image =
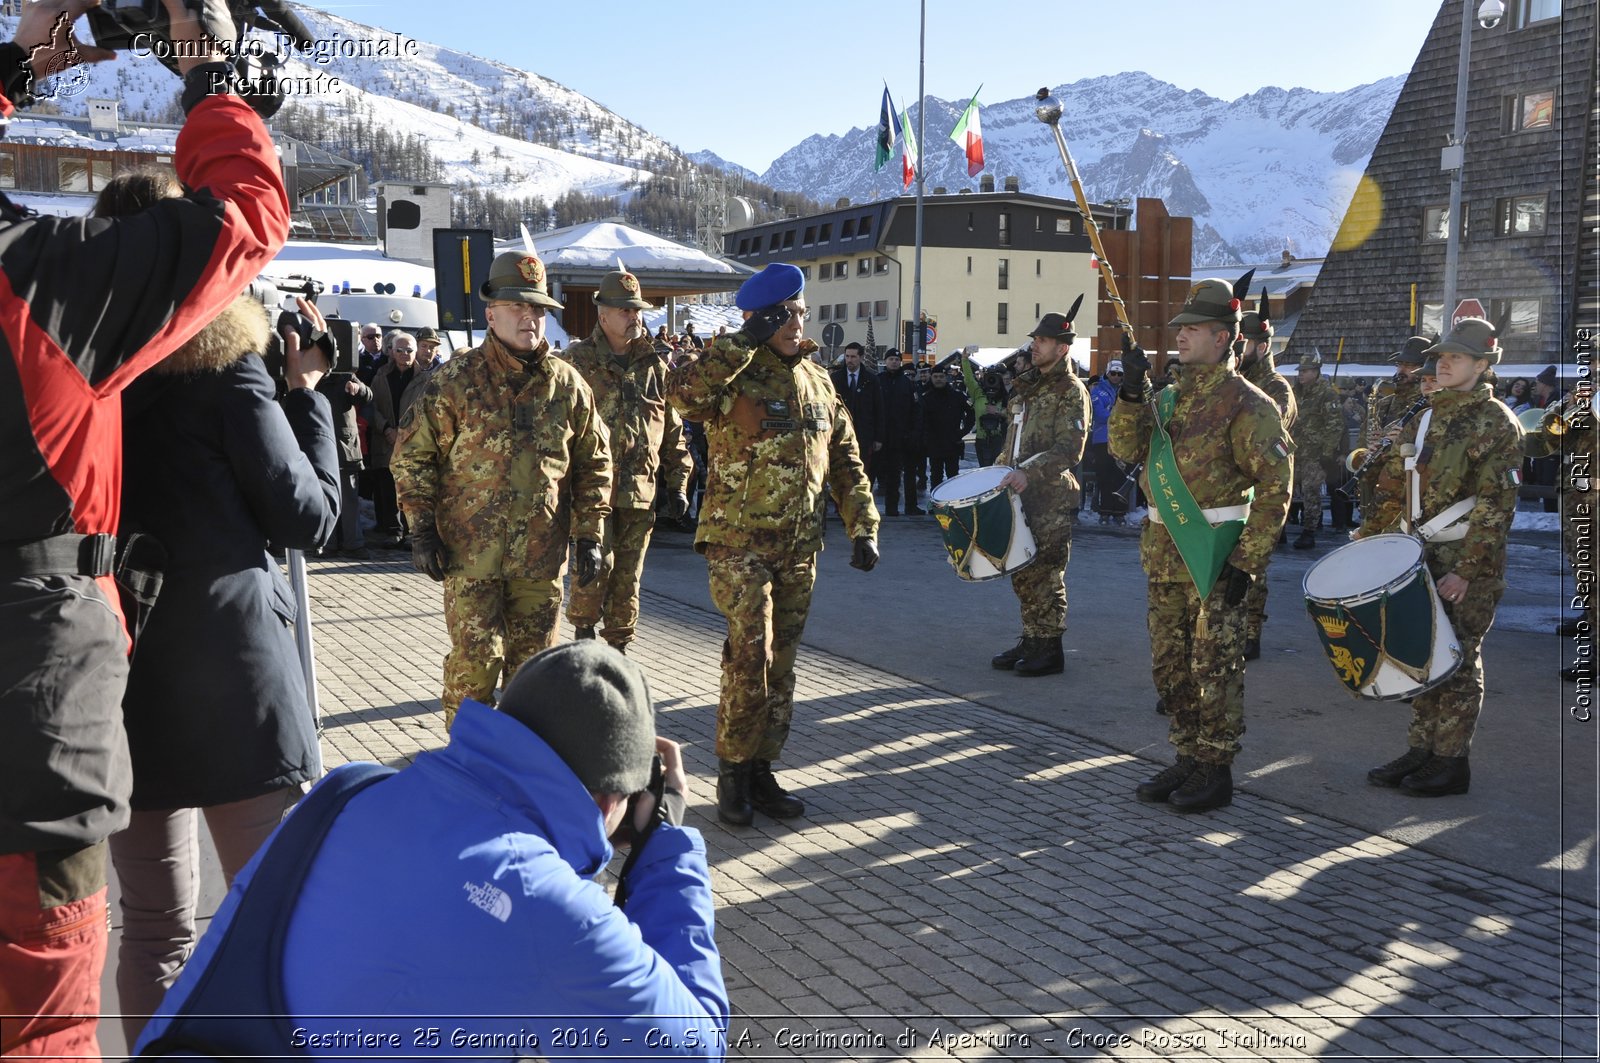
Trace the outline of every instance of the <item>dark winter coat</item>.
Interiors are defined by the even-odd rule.
[[[422,392],[427,383],[429,370],[418,360],[415,364],[412,377],[396,403],[390,381],[400,374],[392,361],[385,361],[370,383],[373,394],[369,427],[370,431],[369,454],[371,468],[388,469],[394,447],[386,438],[385,429],[397,429],[407,410]]]
[[[918,407],[916,400],[915,385],[910,374],[904,370],[880,372],[878,379],[883,408],[882,434],[881,441],[886,448],[904,448],[915,430]]]
[[[373,389],[354,374],[346,373],[327,373],[318,384],[317,391],[326,397],[331,406],[333,420],[336,430],[340,464],[342,468],[361,468],[364,463],[357,415],[359,410],[373,401]],[[357,394],[351,396],[346,389],[346,383],[355,380],[359,386]]]
[[[167,552],[164,585],[137,642],[123,705],[134,769],[133,808],[143,810],[207,806],[243,800],[320,775],[317,738],[292,631],[295,609],[287,580],[267,552],[268,545],[308,550],[326,544],[337,522],[340,495],[334,430],[327,399],[305,388],[292,391],[279,404],[263,361],[253,353],[265,344],[267,320],[260,308],[243,297],[181,350],[125,392],[123,509],[119,536],[135,531],[155,535]]]
[[[877,374],[863,366],[858,370],[856,388],[852,390],[848,385],[849,373],[844,367],[834,370],[830,375],[835,389],[851,415],[863,461],[870,457],[875,443],[883,442],[882,425],[884,414],[879,380]]]
[[[941,458],[962,453],[964,435],[973,428],[974,416],[972,406],[963,393],[948,385],[937,387],[931,386],[923,393],[921,402],[922,438],[926,453],[931,457]]]

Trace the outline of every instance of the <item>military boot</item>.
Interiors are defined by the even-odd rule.
[[[754,760],[749,789],[751,805],[757,810],[770,817],[777,819],[790,819],[802,816],[806,808],[800,799],[782,788],[776,779],[771,766],[771,760]]]
[[[1206,762],[1199,762],[1194,771],[1168,798],[1168,804],[1178,811],[1188,813],[1208,811],[1231,804],[1233,790],[1230,765]]]
[[[1180,755],[1175,764],[1139,784],[1135,792],[1136,798],[1141,801],[1157,803],[1165,802],[1173,792],[1179,788],[1197,768],[1198,764],[1194,758]]]
[[[594,626],[589,625],[587,626],[576,626],[574,630],[574,640],[588,640],[596,638],[596,630]]]
[[[1026,640],[1025,656],[1016,662],[1013,668],[1014,674],[1021,676],[1043,676],[1063,673],[1064,667],[1064,657],[1061,635],[1053,637],[1043,637]]]
[[[1025,655],[1030,640],[1023,635],[1013,647],[994,656],[991,660],[992,667],[999,670],[1012,670],[1015,666]]]
[[[719,772],[717,784],[717,813],[719,820],[730,825],[741,826],[750,825],[753,821],[753,809],[751,799],[751,782],[753,767],[751,762],[733,762],[719,758]]]
[[[1315,530],[1308,526],[1303,528],[1301,532],[1292,544],[1294,549],[1301,550],[1314,548],[1316,544],[1316,537]]]
[[[1431,757],[1430,751],[1422,747],[1410,747],[1406,753],[1378,767],[1371,769],[1367,774],[1367,780],[1372,785],[1391,788],[1399,786],[1405,777],[1424,765]]]
[[[1466,793],[1470,785],[1470,769],[1467,756],[1447,757],[1432,755],[1429,760],[1402,780],[1399,787],[1402,791],[1413,796],[1434,797]]]

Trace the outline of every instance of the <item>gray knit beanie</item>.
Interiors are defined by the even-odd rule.
[[[655,747],[654,711],[644,674],[636,664],[601,640],[578,640],[536,654],[519,669],[499,700],[499,710],[523,723],[550,746],[590,792],[632,794],[648,786]]]

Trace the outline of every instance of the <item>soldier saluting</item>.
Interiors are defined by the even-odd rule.
[[[605,275],[595,296],[599,322],[589,337],[571,345],[566,355],[592,389],[600,418],[607,428],[612,462],[611,516],[601,545],[605,556],[599,577],[588,586],[574,586],[566,611],[578,638],[594,638],[602,619],[604,640],[624,653],[633,639],[639,614],[639,589],[646,553],[654,524],[658,473],[665,473],[667,497],[663,510],[664,519],[677,522],[687,511],[686,485],[693,470],[680,416],[665,402],[666,367],[640,321],[640,312],[652,306],[642,295],[639,280],[633,273],[619,270]]]
[[[1136,795],[1141,801],[1166,802],[1181,812],[1202,812],[1232,802],[1231,766],[1243,731],[1245,600],[1252,582],[1262,576],[1286,512],[1291,480],[1290,446],[1277,406],[1233,369],[1232,348],[1240,323],[1240,300],[1226,280],[1208,279],[1196,284],[1171,325],[1181,327],[1176,342],[1183,370],[1178,382],[1151,401],[1148,357],[1125,339],[1125,377],[1110,423],[1110,447],[1120,461],[1146,463],[1141,479],[1150,505],[1141,538],[1141,559],[1148,578],[1148,616],[1154,684],[1166,710],[1177,763],[1137,786]]]
[[[827,499],[831,494],[853,543],[852,566],[868,572],[876,563],[879,519],[851,420],[826,371],[809,359],[818,346],[804,337],[804,277],[796,266],[774,263],[744,282],[735,300],[745,316],[741,331],[714,341],[703,356],[668,373],[668,399],[682,416],[703,423],[709,447],[709,474],[694,545],[707,559],[712,600],[727,619],[716,733],[718,818],[735,826],[751,823],[754,809],[779,819],[802,815],[804,803],[779,785],[771,769],[788,738],[793,710],[794,664],[811,597]]]
[[[600,564],[603,523],[610,510],[611,470],[607,438],[589,387],[575,368],[552,355],[544,331],[546,310],[562,308],[547,292],[545,267],[537,257],[509,251],[496,257],[480,293],[485,302],[489,329],[481,346],[458,354],[432,373],[427,387],[403,417],[391,467],[411,532],[415,567],[444,585],[444,613],[452,644],[445,661],[441,701],[448,729],[464,696],[493,705],[495,686],[534,654],[555,644],[569,540],[577,540],[575,583],[581,587],[595,580]]]

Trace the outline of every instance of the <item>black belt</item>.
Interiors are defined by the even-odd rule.
[[[0,580],[53,575],[80,575],[96,577],[110,575],[114,569],[116,537],[109,534],[78,535],[69,533],[27,542],[0,543]]]

